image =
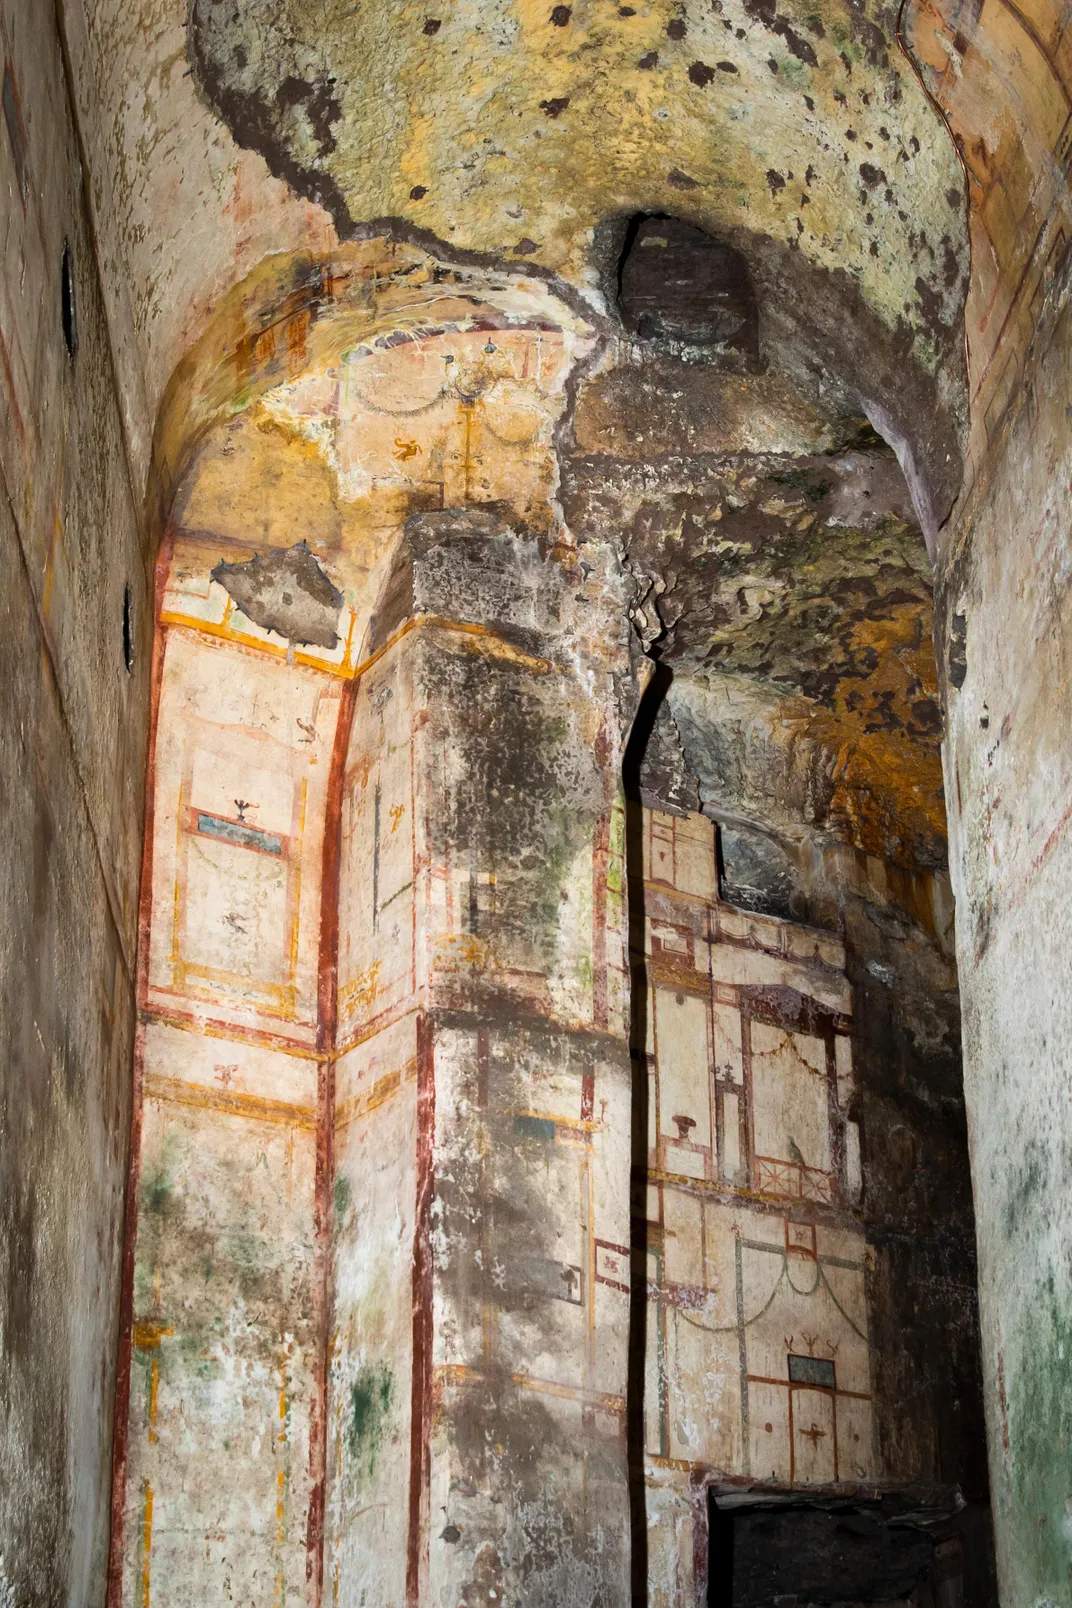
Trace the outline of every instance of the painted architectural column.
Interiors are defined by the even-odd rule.
[[[622,581],[610,562],[599,573],[560,546],[549,552],[487,511],[444,511],[411,518],[370,628],[369,661],[358,682],[343,779],[334,1086],[334,1320],[330,1350],[324,1600],[372,1604],[625,1604],[630,1586],[625,1414],[629,1301],[630,1074],[620,759],[624,721],[633,706]]]

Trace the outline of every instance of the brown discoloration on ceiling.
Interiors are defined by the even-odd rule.
[[[641,464],[669,455],[733,453],[741,450],[782,453],[825,451],[849,445],[869,428],[858,412],[847,410],[841,418],[813,403],[783,376],[771,371],[749,375],[700,363],[687,363],[661,352],[644,353],[629,347],[618,364],[598,374],[582,388],[573,422],[574,439],[581,452]]]

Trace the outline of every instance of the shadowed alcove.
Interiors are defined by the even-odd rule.
[[[898,460],[863,414],[859,392],[816,375],[805,330],[788,350],[770,330],[743,257],[665,214],[631,221],[618,268],[619,306],[631,339],[614,366],[580,389],[574,433],[587,446],[565,475],[572,522],[619,520],[626,562],[638,585],[632,618],[655,665],[627,753],[635,1062],[633,1351],[632,1460],[648,1499],[634,1502],[635,1599],[658,1579],[672,1601],[694,1589],[725,1608],[778,1602],[993,1601],[974,1281],[974,1249],[940,749],[942,721],[934,656],[930,558]],[[683,1576],[674,1531],[703,1535]]]

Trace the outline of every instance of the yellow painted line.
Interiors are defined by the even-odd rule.
[[[412,630],[431,627],[473,638],[473,650],[513,661],[539,674],[545,674],[556,668],[552,661],[529,653],[502,637],[489,626],[432,615],[418,614],[409,619],[378,649],[358,665],[343,663],[336,665],[296,651],[293,656],[295,664],[344,680],[358,680]],[[261,652],[279,661],[287,662],[288,645],[261,641],[239,632],[225,622],[219,624],[166,609],[159,616],[162,625],[225,641],[255,652]]]
[[[154,1354],[152,1358],[150,1380],[148,1440],[150,1444],[157,1442],[158,1438],[155,1427],[157,1414],[159,1375],[159,1354]]]
[[[510,1375],[511,1382],[519,1388],[560,1399],[591,1405],[613,1413],[624,1414],[626,1409],[626,1397],[615,1394],[593,1391],[552,1381],[543,1380],[523,1372],[515,1372]],[[436,1378],[446,1384],[476,1384],[485,1382],[483,1371],[458,1364],[438,1366],[434,1371]]]
[[[339,1104],[336,1109],[335,1122],[337,1129],[344,1127],[356,1119],[374,1110],[391,1098],[400,1090],[403,1080],[412,1081],[416,1075],[416,1058],[412,1057],[402,1069],[390,1072],[377,1079],[369,1090],[358,1094]]]
[[[141,1608],[150,1608],[150,1585],[153,1508],[153,1490],[150,1482],[146,1479],[144,1489],[144,1507],[143,1518],[142,1553]]]
[[[145,1076],[144,1093],[146,1097],[196,1109],[209,1110],[245,1119],[312,1131],[316,1128],[316,1108],[229,1090],[218,1090],[182,1080],[149,1073]]]

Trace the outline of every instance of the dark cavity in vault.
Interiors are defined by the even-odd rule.
[[[759,362],[759,336],[757,303],[747,264],[740,253],[679,219],[664,215],[639,215],[629,225],[619,268],[619,309],[625,329],[642,340],[661,339],[695,346],[716,347],[742,355],[752,363]]]

